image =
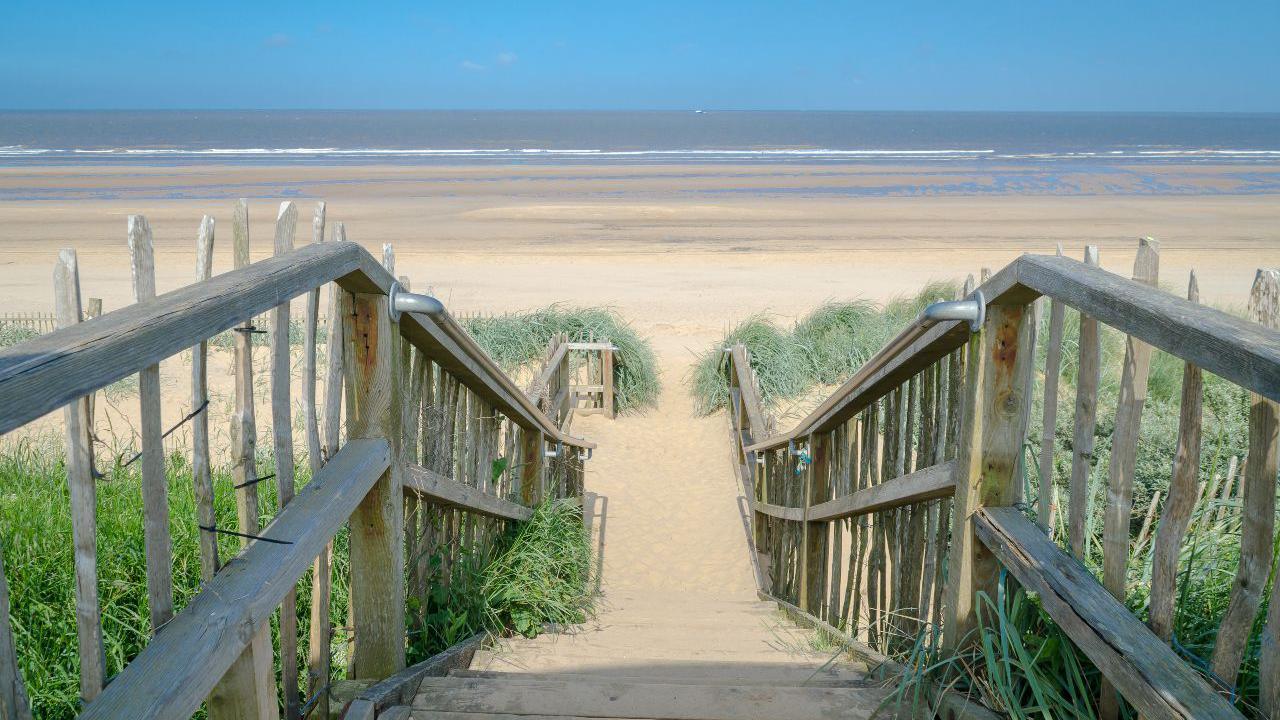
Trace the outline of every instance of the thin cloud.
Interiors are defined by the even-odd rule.
[[[486,70],[486,66],[480,64],[468,59],[458,63],[461,69],[473,72],[478,72]]]
[[[503,66],[508,66],[514,64],[518,59],[517,55],[513,52],[500,52],[496,57],[496,64]]]
[[[287,47],[293,44],[293,38],[285,33],[275,33],[264,39],[263,43],[264,47],[273,48],[280,48]]]

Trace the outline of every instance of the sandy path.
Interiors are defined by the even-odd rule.
[[[680,348],[658,348],[666,379],[658,406],[643,415],[608,420],[596,415],[574,421],[573,431],[599,443],[587,472],[588,509],[603,570],[599,616],[569,634],[506,641],[494,651],[479,654],[473,667],[481,670],[675,678],[684,681],[804,682],[815,675],[825,681],[857,681],[859,667],[822,668],[831,655],[813,651],[808,636],[781,618],[771,604],[758,601],[739,504],[739,490],[731,466],[724,416],[695,417],[691,397],[681,380],[692,358]]]

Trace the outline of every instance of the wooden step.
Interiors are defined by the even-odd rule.
[[[882,683],[857,671],[786,667],[755,669],[745,666],[723,666],[724,673],[692,673],[688,675],[657,674],[662,670],[655,667],[655,674],[630,674],[633,668],[602,668],[596,672],[566,673],[531,672],[506,672],[466,669],[450,671],[449,677],[497,679],[514,679],[538,681],[555,680],[590,682],[618,682],[679,685],[813,687],[879,687]]]
[[[614,718],[661,718],[665,720],[821,720],[825,719],[868,720],[889,691],[878,688],[840,688],[728,685],[697,685],[625,681],[566,679],[522,680],[517,673],[498,677],[475,678],[459,677],[431,678],[423,681],[413,705],[414,718],[487,718],[493,720],[493,715]],[[444,715],[440,713],[468,713],[472,715]]]

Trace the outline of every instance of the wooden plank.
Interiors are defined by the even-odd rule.
[[[797,605],[816,616],[821,614],[820,606],[826,577],[825,553],[827,536],[825,523],[813,522],[810,516],[810,508],[827,497],[827,489],[830,483],[831,464],[830,460],[831,438],[829,432],[810,437],[809,445],[811,460],[806,470],[804,497],[805,520],[802,530],[804,534],[802,541],[800,600]]]
[[[1273,559],[1278,457],[1280,453],[1280,406],[1275,400],[1254,392],[1250,398],[1248,459],[1243,474],[1240,558],[1229,604],[1218,631],[1211,666],[1215,674],[1234,686],[1270,573]],[[1280,325],[1280,270],[1258,270],[1249,301],[1249,319],[1263,327],[1274,328]],[[1269,647],[1273,662],[1275,649]],[[1268,691],[1273,699],[1277,692]]]
[[[1097,319],[1081,312],[1079,322],[1079,353],[1073,435],[1073,453],[1069,489],[1069,539],[1073,555],[1083,559],[1086,545],[1086,524],[1089,504],[1088,481],[1093,463],[1098,392],[1101,376],[1101,354],[1100,325]],[[1096,267],[1100,261],[1096,246],[1087,246],[1085,252],[1085,265]]]
[[[327,360],[324,402],[325,417],[322,438],[322,452],[326,460],[336,454],[340,433],[342,408],[344,365],[343,350],[344,346],[342,317],[349,303],[349,293],[336,283],[328,283],[326,348]],[[337,223],[334,229],[333,243],[345,242],[345,229],[343,223]]]
[[[600,350],[601,360],[601,371],[603,383],[603,395],[602,402],[608,418],[613,419],[616,415],[614,391],[614,350],[610,348]]]
[[[159,367],[157,363],[144,366],[139,373],[140,420],[142,449],[141,464],[148,605],[153,634],[173,616],[172,551],[169,525],[166,476],[163,445]],[[152,232],[146,218],[140,215],[130,215],[128,223],[128,233],[135,301],[140,302],[155,299],[156,293]]]
[[[1178,564],[1181,549],[1198,497],[1198,480],[1201,456],[1203,389],[1202,371],[1190,362],[1184,364],[1177,445],[1167,499],[1162,511],[1153,548],[1148,624],[1154,634],[1166,642],[1171,642],[1175,607]],[[1189,278],[1188,299],[1193,302],[1200,301],[1196,276],[1193,270]]]
[[[32,716],[29,700],[17,658],[11,628],[9,595],[3,560],[3,552],[0,552],[0,718],[7,720],[31,720]]]
[[[1050,295],[1118,330],[1165,351],[1270,399],[1280,401],[1280,332],[1207,306],[1196,304],[1144,284],[1140,284],[1070,259],[1047,256],[1025,255],[1015,262],[1018,283],[1032,291]]]
[[[63,412],[66,449],[65,463],[70,502],[76,583],[76,616],[81,700],[90,702],[100,693],[106,678],[99,594],[97,582],[96,489],[92,471],[91,433],[87,398],[81,398],[65,406]],[[81,322],[81,301],[77,257],[73,249],[62,249],[53,274],[57,323],[62,328]],[[6,615],[4,633],[8,632]],[[0,678],[0,682],[7,682],[7,678]]]
[[[988,548],[1021,584],[1038,595],[1045,610],[1138,711],[1149,718],[1237,719],[1241,717],[1227,700],[1217,694],[1203,678],[1104,589],[1078,560],[1063,552],[1015,508],[989,506],[975,512],[975,526],[984,546]]]
[[[295,465],[292,427],[290,326],[291,306],[287,301],[273,309],[270,334],[272,423],[276,481],[280,506],[284,508],[293,498],[295,491]],[[281,663],[280,684],[286,720],[297,720],[300,716],[298,669],[296,586],[291,586],[281,605],[279,623],[279,642]],[[287,201],[280,204],[276,222],[274,252],[277,257],[293,251],[298,209],[293,202]]]
[[[390,465],[390,445],[383,440],[357,439],[350,441],[263,531],[264,536],[290,544],[257,541],[231,562],[175,617],[80,716],[85,720],[116,718],[184,718],[195,712],[216,681],[249,644],[250,638],[270,630],[270,617],[289,591]]]
[[[1026,430],[1028,409],[1021,397],[1029,390],[1018,383],[1025,376],[1024,363],[1034,362],[1033,348],[1029,348],[1025,305],[990,305],[983,328],[974,335],[968,346],[963,415],[955,469],[955,501],[945,605],[944,646],[952,651],[976,640],[971,632],[976,625],[975,594],[981,590],[995,598],[1000,567],[993,555],[975,537],[971,517],[980,507],[1009,505],[1014,498],[1016,479],[1014,475]]]
[[[404,668],[405,614],[403,535],[403,465],[396,461],[383,475],[350,517],[350,623],[354,637],[348,673],[354,679],[382,679]],[[352,312],[344,316],[346,405],[348,409],[347,432],[350,444],[352,438],[384,438],[391,444],[391,457],[400,459],[402,436],[398,363],[400,335],[390,321],[387,295],[357,292],[352,299]]]
[[[532,509],[486,492],[480,488],[471,486],[446,477],[434,471],[411,463],[406,469],[404,487],[405,493],[417,493],[431,501],[489,517],[526,521],[532,517]]]
[[[267,259],[244,268],[111,312],[99,319],[36,338],[21,345],[0,350],[0,434],[56,410],[63,405],[173,355],[335,277],[348,288],[373,290],[390,279],[372,263],[368,253],[354,244],[327,243],[322,246],[310,245],[285,257]]]
[[[304,309],[303,371],[302,390],[303,396],[304,432],[307,445],[309,469],[313,475],[319,468],[324,457],[320,438],[316,391],[317,373],[317,351],[320,293],[318,286],[307,294]],[[317,203],[313,218],[313,234],[312,245],[324,242],[325,216],[326,204],[322,201]],[[333,348],[329,346],[327,351],[332,352]]]
[[[955,462],[950,461],[923,468],[916,471],[814,506],[810,509],[809,518],[814,521],[828,521],[847,518],[919,503],[953,495],[955,489],[954,470]]]
[[[476,651],[481,648],[486,635],[482,633],[468,638],[429,658],[385,679],[361,692],[357,699],[371,703],[376,711],[381,712],[390,707],[412,702],[424,678],[448,676],[453,670],[463,670],[469,667]]]
[[[330,283],[326,342],[327,368],[324,405],[324,437],[322,441],[316,401],[318,324],[320,288],[313,289],[307,296],[303,380],[305,431],[307,435],[309,468],[313,478],[326,461],[336,453],[340,427],[342,367],[341,354],[341,323],[339,319],[339,297],[343,290],[335,283]],[[318,717],[327,718],[329,713],[330,644],[331,560],[332,546],[328,545],[313,561],[311,602],[308,647],[308,694],[314,703],[313,711]],[[317,203],[313,219],[313,244],[323,243],[325,238],[326,204],[322,201]]]
[[[192,420],[192,467],[193,489],[198,524],[202,527],[214,527],[216,522],[209,438],[208,353],[207,341],[202,341],[192,347],[192,390],[191,401],[192,411],[196,413]],[[196,283],[207,282],[212,276],[212,266],[215,235],[215,219],[206,214],[202,219],[197,239],[197,255],[195,277]],[[216,533],[201,530],[198,535],[201,569],[201,582],[210,582],[220,566]]]
[[[1052,536],[1056,509],[1053,505],[1054,469],[1054,454],[1056,442],[1056,427],[1058,407],[1058,390],[1061,371],[1062,347],[1065,319],[1065,305],[1057,300],[1051,300],[1046,354],[1041,443],[1039,459],[1039,485],[1037,518],[1042,528]],[[1062,246],[1058,244],[1057,255],[1062,256]]]

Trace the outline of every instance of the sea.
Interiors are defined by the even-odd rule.
[[[103,164],[179,165],[196,164],[543,164],[942,163],[1211,163],[1254,164],[1280,161],[1280,114],[959,112],[485,111],[348,111],[216,110],[122,111],[0,111],[0,166],[31,166]]]

